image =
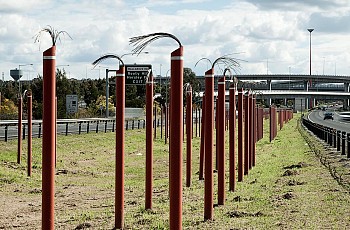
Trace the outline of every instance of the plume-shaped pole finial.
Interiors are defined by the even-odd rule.
[[[57,42],[57,38],[60,42],[61,40],[61,36],[67,35],[71,40],[73,38],[67,33],[69,32],[63,31],[59,31],[53,28],[52,26],[48,25],[47,27],[40,30],[34,37],[34,43],[39,42],[40,44],[41,40],[41,36],[43,32],[48,33],[49,33],[52,42],[52,46],[55,46]]]
[[[146,35],[131,37],[129,40],[129,44],[132,44],[134,47],[135,48],[131,51],[135,54],[140,54],[143,50],[148,45],[154,41],[159,39],[162,38],[171,38],[176,41],[179,45],[180,48],[182,45],[178,38],[171,34],[162,32],[158,32],[160,33],[153,33]]]

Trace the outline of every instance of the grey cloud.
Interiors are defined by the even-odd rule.
[[[285,10],[298,11],[302,8],[311,7],[316,7],[320,9],[328,10],[332,8],[345,6],[349,6],[349,2],[346,0],[262,0],[245,0],[243,1],[248,2],[255,5],[260,8],[264,10],[274,10],[278,9]]]
[[[311,15],[310,20],[308,23],[310,26],[314,27],[316,31],[323,33],[349,33],[350,31],[350,23],[349,25],[350,17],[350,12],[348,15],[342,16],[331,16],[325,15],[321,13],[315,13]]]

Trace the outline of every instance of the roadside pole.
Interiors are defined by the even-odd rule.
[[[192,87],[188,84],[186,91],[186,186],[189,187],[191,186],[191,179],[192,169],[191,171],[192,165],[192,129],[193,131],[192,124],[192,120],[193,122],[192,115]]]
[[[241,88],[238,92],[238,109],[237,107],[238,113],[238,182],[242,182],[243,180],[244,169],[243,166],[243,138],[244,134],[243,129],[243,96],[244,98],[243,92],[243,88]]]
[[[225,76],[224,76],[218,80],[218,98],[217,102],[218,102],[217,108],[218,112],[217,123],[217,135],[218,139],[217,141],[218,147],[217,145],[218,154],[217,152],[218,160],[218,205],[224,205],[225,201]]]
[[[171,81],[170,104],[170,155],[169,159],[170,167],[169,173],[170,183],[169,187],[170,205],[170,229],[175,230],[182,230],[182,166],[183,144],[183,73],[183,46],[180,46],[179,48],[171,53]]]
[[[18,97],[18,126],[17,130],[18,134],[17,138],[18,136],[17,157],[17,163],[20,164],[21,164],[22,146],[22,96],[21,92],[19,92]]]
[[[204,167],[205,174],[205,178],[204,207],[204,220],[213,220],[213,127],[214,117],[213,113],[214,109],[214,70],[213,68],[206,71],[205,76],[205,119],[204,127],[205,139],[205,169]]]
[[[27,175],[30,177],[32,173],[32,92],[30,91],[28,91],[27,96],[27,102],[28,120],[27,118],[28,124],[28,141],[27,166]]]
[[[54,206],[55,184],[55,129],[56,122],[55,119],[55,108],[56,86],[56,79],[55,75],[56,59],[55,52],[57,47],[53,46],[52,47],[43,52],[43,120],[42,153],[42,229],[54,230]]]
[[[124,150],[125,132],[124,128],[125,106],[125,66],[122,64],[116,72],[116,158],[115,181],[115,228],[122,229],[124,225],[124,156],[125,148]]]
[[[229,92],[229,157],[230,155],[229,164],[229,190],[231,191],[235,191],[236,171],[236,165],[235,146],[235,141],[236,135],[235,137],[236,119],[236,98],[235,94],[236,92],[235,83],[230,85]]]
[[[205,134],[204,130],[205,118],[205,113],[202,112],[205,111],[205,94],[203,94],[202,101],[202,109],[201,107],[202,113],[202,119],[200,119],[201,121],[199,125],[203,127],[201,128],[200,133],[200,138],[201,136],[200,143],[200,154],[199,171],[199,180],[204,180],[204,170],[205,152]]]
[[[152,124],[153,126],[153,75],[150,71],[148,79],[146,83],[146,165],[145,196],[145,209],[152,209],[152,203],[153,183],[153,138],[152,134],[153,130]]]

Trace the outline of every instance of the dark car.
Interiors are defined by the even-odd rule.
[[[331,120],[335,119],[333,117],[333,113],[331,112],[325,112],[324,115],[324,120],[329,119],[333,119]]]

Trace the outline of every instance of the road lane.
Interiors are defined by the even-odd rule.
[[[316,123],[332,128],[350,133],[350,122],[342,120],[338,113],[332,111],[334,114],[334,120],[329,119],[325,120],[323,119],[324,117],[324,113],[327,111],[318,110],[314,110],[308,115],[308,119],[313,122]]]

